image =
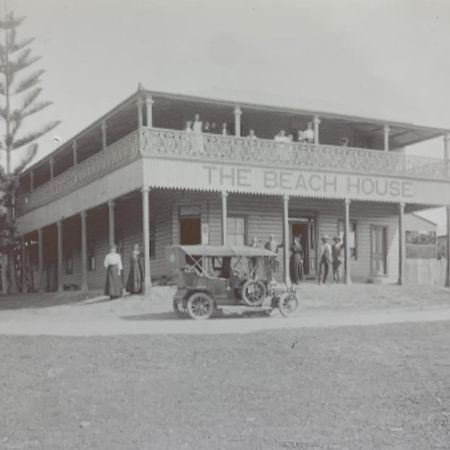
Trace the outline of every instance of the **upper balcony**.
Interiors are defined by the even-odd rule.
[[[234,163],[267,167],[273,167],[344,173],[402,177],[419,179],[450,180],[450,172],[445,162],[441,159],[407,155],[400,153],[349,147],[291,142],[278,142],[273,140],[245,137],[226,136],[204,133],[197,135],[191,132],[163,129],[153,129],[143,128],[142,133],[142,154],[148,157],[188,159],[218,163]]]
[[[216,164],[235,164],[259,167],[296,169],[308,171],[367,175],[413,179],[450,181],[449,164],[442,159],[405,155],[401,150],[406,145],[446,134],[446,130],[421,127],[405,124],[389,124],[389,128],[383,122],[321,113],[320,143],[318,143],[319,125],[318,115],[306,112],[232,103],[139,91],[124,102],[27,171],[22,177],[20,193],[17,199],[17,210],[20,215],[49,203],[140,158],[162,158],[168,160],[201,161]],[[306,128],[308,121],[314,121],[315,143],[293,142],[279,142],[273,139],[277,130],[284,129],[289,133]],[[180,131],[196,112],[210,120],[210,132]],[[255,129],[259,138],[239,137],[241,133],[247,135],[250,129]],[[342,140],[343,135],[348,145],[332,145]],[[228,129],[228,134],[222,134],[223,128]],[[192,189],[197,184],[193,178]]]

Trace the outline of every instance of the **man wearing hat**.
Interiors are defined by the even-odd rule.
[[[331,247],[329,243],[329,236],[325,234],[321,239],[321,243],[319,255],[319,269],[318,282],[320,285],[321,281],[326,284],[330,266],[332,263],[332,251]],[[323,277],[322,275],[323,272]]]
[[[333,281],[336,283],[340,282],[340,272],[342,264],[344,260],[343,255],[343,247],[344,245],[339,236],[335,236],[333,239],[334,243],[333,243],[331,248],[332,258]]]

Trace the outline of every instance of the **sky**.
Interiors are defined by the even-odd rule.
[[[182,0],[2,0],[6,7],[28,17],[20,30],[20,37],[34,36],[33,53],[43,58],[35,66],[47,70],[43,77],[44,98],[55,103],[39,116],[39,121],[59,119],[62,125],[40,141],[40,158],[56,148],[55,135],[65,141],[135,91],[140,81],[147,89],[261,103],[269,103],[441,127],[450,127],[450,2],[437,0]],[[440,139],[407,150],[411,153],[442,157],[444,144]],[[431,219],[442,222],[443,211],[431,214]]]

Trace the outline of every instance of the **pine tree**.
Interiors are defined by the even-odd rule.
[[[0,139],[0,151],[5,152],[6,167],[0,167],[0,190],[3,195],[1,203],[5,212],[0,221],[0,228],[5,246],[3,250],[7,254],[8,264],[9,292],[16,292],[17,288],[14,253],[16,228],[15,207],[15,200],[19,182],[19,177],[22,172],[35,156],[39,146],[35,141],[58,125],[59,121],[53,121],[32,132],[21,133],[25,120],[30,116],[50,106],[51,102],[38,100],[43,88],[39,87],[43,70],[35,70],[23,75],[23,71],[37,62],[41,58],[31,55],[30,45],[35,38],[17,40],[17,30],[26,17],[15,17],[13,12],[8,12],[0,22],[0,118],[4,125],[3,134]],[[12,155],[20,153],[22,157],[17,165],[12,166]],[[18,78],[19,74],[23,77]]]

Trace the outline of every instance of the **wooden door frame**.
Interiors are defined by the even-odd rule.
[[[315,277],[318,273],[318,261],[319,249],[318,251],[319,245],[319,212],[310,210],[295,210],[295,217],[288,216],[289,229],[292,231],[290,227],[293,222],[299,222],[299,219],[304,218],[314,218],[314,228],[315,250],[314,248],[315,254]],[[289,243],[292,245],[292,242]],[[310,277],[310,275],[307,276]]]
[[[382,225],[370,224],[370,277],[388,277],[388,257],[387,253],[388,231],[388,225]],[[384,240],[383,244],[384,248],[384,264],[385,272],[382,276],[374,273],[373,260],[374,249],[373,248],[373,233],[375,229],[385,229]]]

